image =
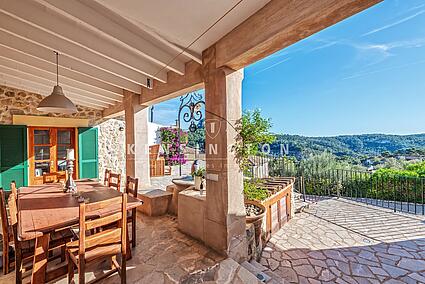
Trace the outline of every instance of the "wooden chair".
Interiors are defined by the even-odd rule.
[[[110,172],[109,175],[108,182],[108,186],[115,189],[120,192],[121,190],[121,174],[117,174]]]
[[[7,212],[6,203],[6,199],[4,190],[0,187],[0,204],[2,232],[2,245],[3,253],[2,257],[3,265],[3,273],[4,275],[9,273],[10,268],[10,264],[9,249],[10,248],[12,243],[13,243],[13,238],[12,231],[10,227]]]
[[[79,283],[85,283],[85,269],[86,265],[96,260],[111,258],[113,270],[102,275],[98,280],[105,278],[118,271],[121,277],[121,283],[126,283],[126,265],[127,217],[127,193],[121,196],[105,200],[86,204],[82,202],[79,207],[79,240],[67,244],[68,276],[68,283],[72,283],[74,279],[74,267],[77,266],[79,277]],[[96,219],[90,220],[85,220],[90,216],[96,215],[96,211],[119,204],[120,211],[113,214]],[[87,231],[95,230],[101,227],[117,223],[119,225],[96,233],[92,235],[86,236]],[[117,257],[121,253],[121,265],[118,264]]]
[[[15,194],[16,197],[18,193],[17,189],[15,180],[14,182],[13,180],[10,184],[10,189],[11,193]]]
[[[29,260],[33,259],[35,246],[33,241],[22,241],[18,240],[17,233],[18,216],[16,200],[18,196],[13,193],[9,197],[8,202],[10,217],[10,230],[12,234],[12,241],[14,245],[15,253],[15,263],[16,283],[22,283],[22,279],[23,263],[25,260]]]
[[[23,241],[19,240],[18,235],[18,218],[17,199],[17,195],[12,192],[9,197],[8,202],[9,211],[10,219],[10,229],[15,250],[15,261],[16,283],[21,283],[22,281],[23,265],[24,261],[29,261],[33,259],[35,246],[33,240],[27,241]],[[60,256],[62,261],[66,260],[65,259],[65,244],[71,240],[73,236],[72,230],[68,229],[64,229],[50,234],[49,249],[50,253],[51,252],[56,249],[61,249],[61,254],[57,256],[50,257],[50,259],[55,259]],[[3,190],[0,191],[0,196],[4,196]],[[9,244],[11,243],[9,240]]]
[[[134,197],[137,198],[138,188],[138,180],[139,179],[128,176],[126,178],[126,185],[125,192],[129,195]],[[137,211],[135,207],[128,216],[127,218],[127,222],[130,223],[130,221],[132,226],[132,230],[131,239],[132,247],[136,247],[136,213]]]
[[[104,181],[104,185],[107,186],[109,186],[109,178],[111,171],[107,169],[105,169]]]

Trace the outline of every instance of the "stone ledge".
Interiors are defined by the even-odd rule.
[[[138,196],[144,203],[143,205],[138,208],[138,210],[145,214],[149,216],[159,216],[164,215],[167,213],[170,201],[172,197],[172,193],[168,192],[159,189],[155,189],[144,193],[139,193]]]

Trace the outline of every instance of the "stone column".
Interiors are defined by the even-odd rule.
[[[215,59],[215,48],[213,47],[203,52],[204,79],[205,83],[206,117],[206,162],[207,180],[206,211],[204,225],[204,240],[207,245],[239,262],[244,260],[247,256],[247,244],[245,235],[245,213],[243,191],[243,175],[231,149],[236,140],[235,124],[241,117],[241,95],[243,75],[243,70],[236,71],[225,68],[216,68]]]
[[[126,175],[139,178],[139,188],[150,184],[149,167],[148,129],[148,122],[147,114],[148,108],[139,105],[139,95],[133,93],[128,91],[124,91],[124,101],[123,99],[125,114],[125,123],[126,145]]]
[[[135,151],[136,155],[135,166],[135,175],[139,180],[139,188],[150,186],[150,179],[149,156],[148,127],[149,107],[144,107],[144,108],[135,113]]]

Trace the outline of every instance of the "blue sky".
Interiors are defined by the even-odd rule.
[[[425,0],[386,0],[373,7],[274,54],[246,68],[243,84],[243,110],[250,110],[260,108],[264,116],[272,118],[273,131],[277,133],[296,134],[312,136],[325,136],[345,134],[379,133],[398,134],[425,133]],[[174,123],[178,106],[178,98],[155,106],[155,121],[164,124]]]

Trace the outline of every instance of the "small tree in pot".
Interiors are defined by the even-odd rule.
[[[231,150],[235,153],[236,159],[241,169],[244,173],[248,173],[250,165],[249,157],[260,154],[259,151],[261,145],[271,143],[275,140],[275,136],[270,133],[271,124],[270,119],[263,118],[259,109],[252,112],[248,111],[244,112],[241,119],[236,124],[235,128],[238,134],[236,143]],[[260,202],[268,197],[268,193],[259,187],[259,181],[252,179],[250,180],[244,180],[244,190],[246,215],[246,223],[254,223],[255,233],[256,252],[255,255],[257,258],[261,255],[262,247],[262,226],[263,218],[266,212],[266,208]]]
[[[193,178],[194,176],[195,188],[197,190],[199,190],[201,195],[203,194],[203,188],[204,190],[203,184],[204,178],[205,180],[205,175],[206,171],[205,168],[200,168],[196,170],[192,173]]]

